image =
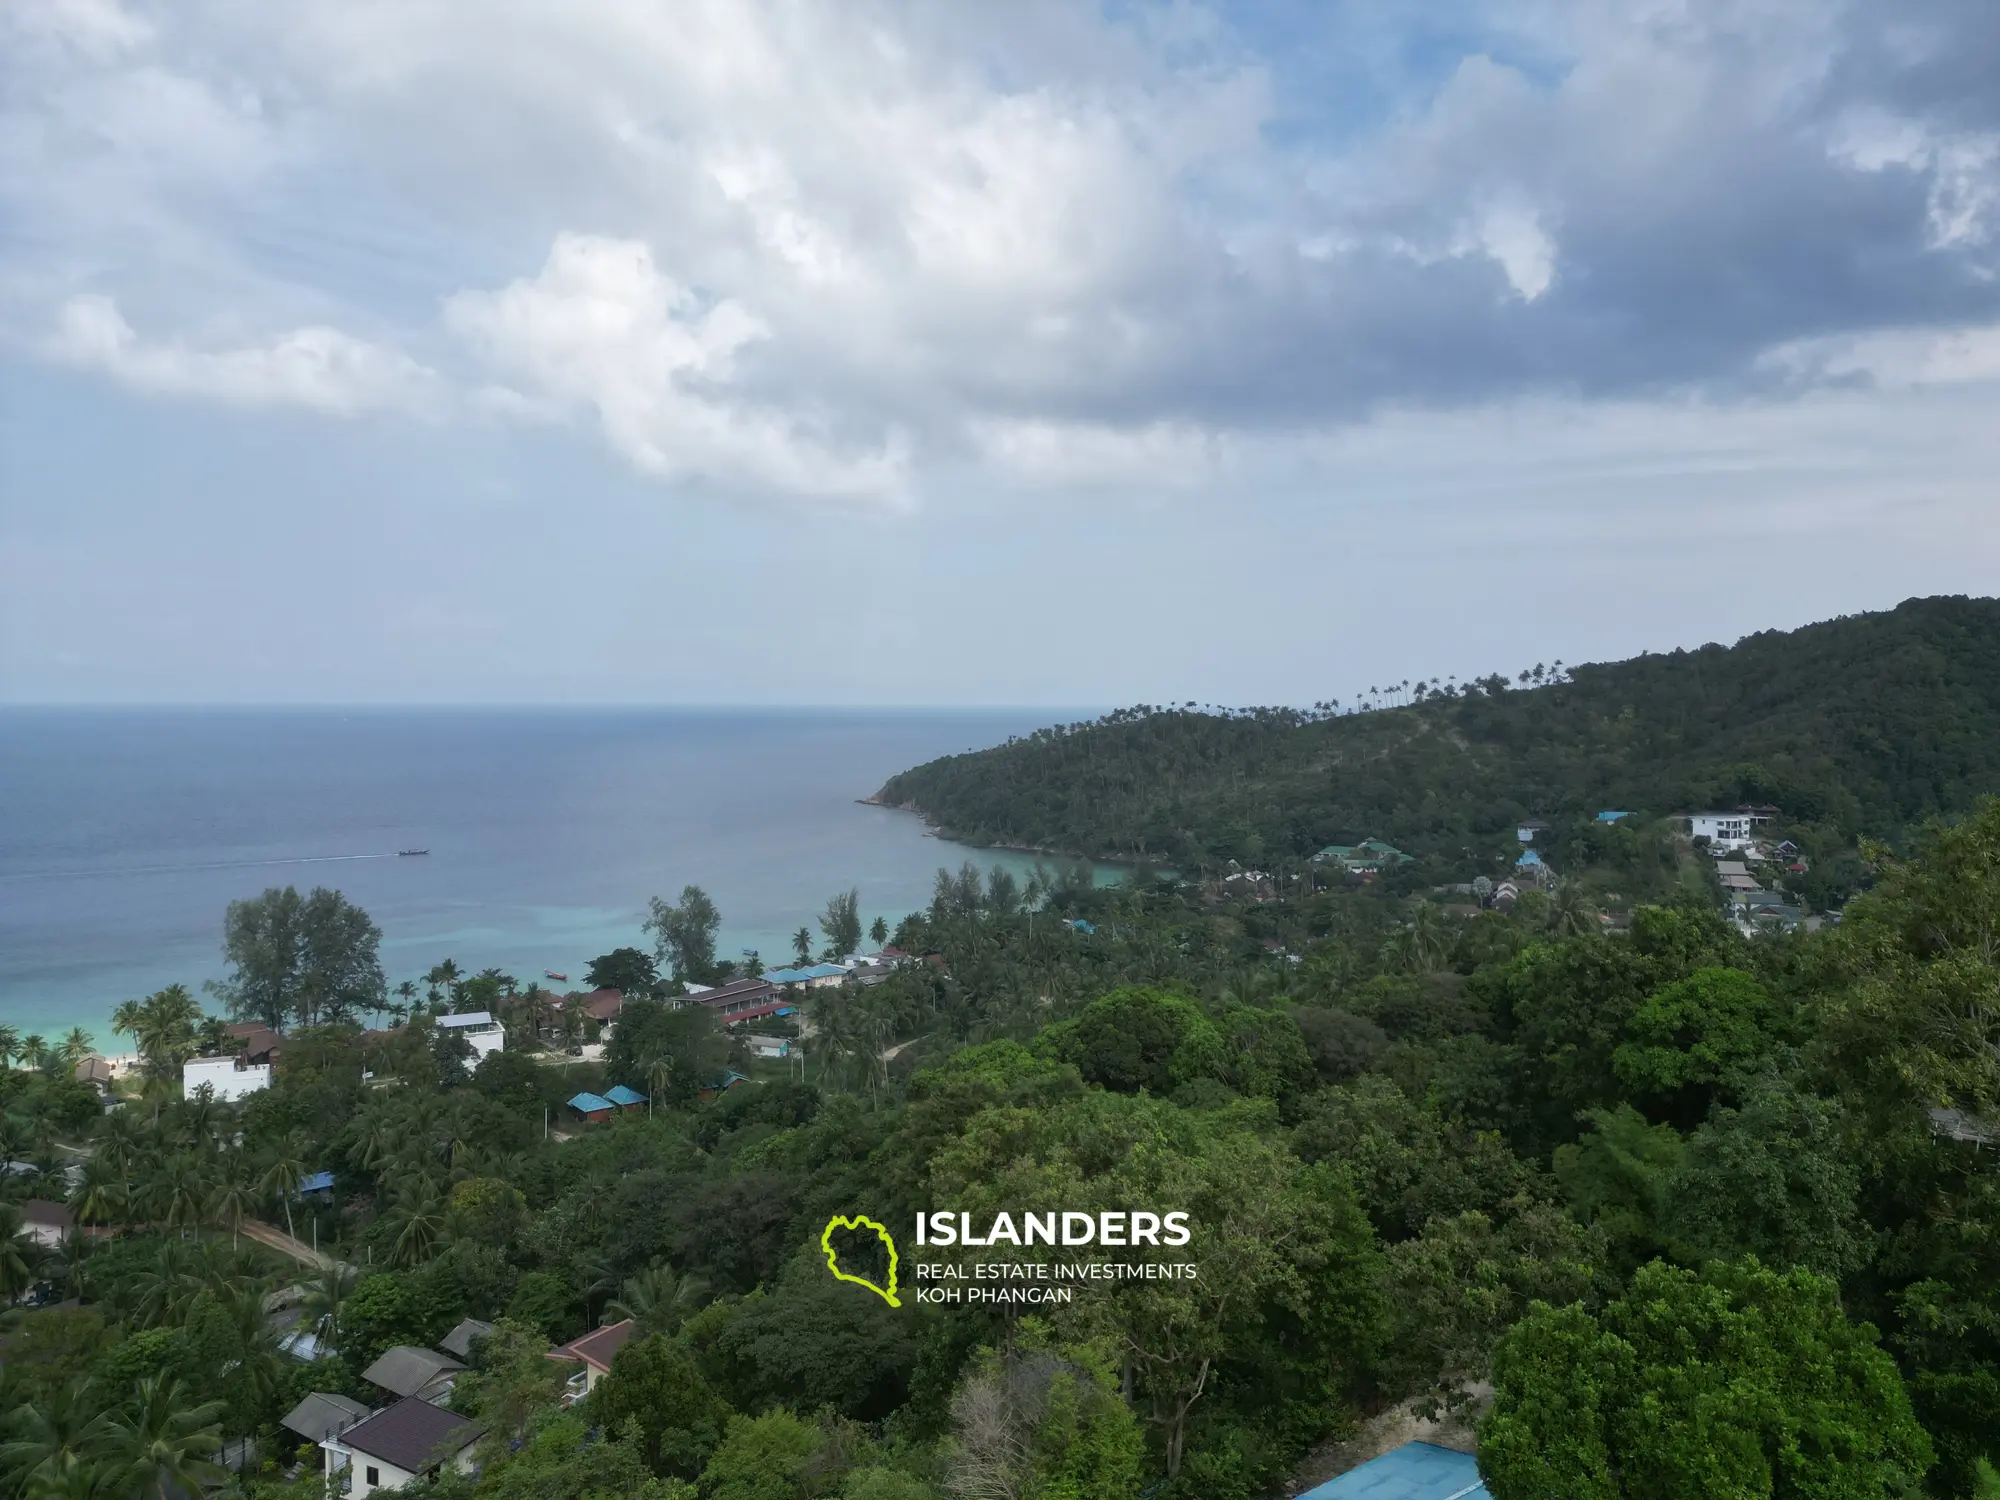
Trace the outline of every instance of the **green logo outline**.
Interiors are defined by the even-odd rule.
[[[835,1215],[828,1222],[820,1238],[820,1246],[826,1257],[828,1269],[838,1281],[859,1285],[881,1297],[892,1307],[900,1308],[902,1304],[896,1295],[899,1257],[893,1237],[885,1226],[863,1215],[849,1216]],[[831,1244],[831,1237],[837,1228],[873,1230],[887,1247],[889,1258],[888,1285],[886,1290],[865,1278],[842,1271],[837,1264],[837,1252]]]

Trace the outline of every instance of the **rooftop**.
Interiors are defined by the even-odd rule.
[[[620,1083],[604,1091],[603,1097],[618,1106],[628,1106],[647,1103],[647,1096]]]
[[[465,1013],[443,1015],[436,1018],[438,1025],[451,1028],[481,1028],[498,1026],[498,1024],[490,1012],[480,1011]]]
[[[351,1427],[368,1418],[369,1409],[361,1403],[336,1393],[314,1392],[308,1395],[280,1420],[280,1426],[313,1443],[321,1443],[344,1427]]]
[[[430,1350],[411,1346],[395,1346],[386,1351],[362,1373],[362,1378],[372,1384],[401,1396],[413,1396],[444,1374],[465,1369],[461,1362]]]
[[[438,1348],[461,1360],[470,1359],[472,1343],[477,1339],[489,1336],[493,1331],[493,1324],[469,1318],[461,1321],[438,1342]]]
[[[482,1434],[480,1426],[461,1416],[413,1396],[394,1404],[341,1434],[337,1440],[342,1446],[382,1460],[409,1473],[422,1473],[454,1457]]]
[[[767,970],[762,977],[771,984],[785,984],[805,982],[815,979],[844,975],[847,971],[841,964],[822,963],[798,968]]]
[[[1297,1500],[1490,1500],[1490,1496],[1479,1475],[1473,1456],[1428,1443],[1410,1442],[1300,1495]]]
[[[617,1107],[611,1100],[592,1092],[584,1091],[567,1100],[568,1107],[587,1114],[617,1109]]]
[[[617,1352],[636,1332],[634,1320],[626,1319],[620,1322],[602,1327],[548,1351],[548,1358],[565,1361],[581,1361],[603,1371],[608,1371]]]

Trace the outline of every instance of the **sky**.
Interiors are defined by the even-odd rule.
[[[1259,0],[1225,5],[710,0],[10,0],[0,8],[0,702],[1305,703],[1385,682],[1688,647],[1937,593],[1991,593],[2000,572],[2000,14],[1992,0]]]

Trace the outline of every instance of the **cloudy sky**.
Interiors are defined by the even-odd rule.
[[[1305,701],[1385,680],[1685,646],[2000,580],[2000,15],[1992,0],[1289,0],[1223,5],[592,0],[12,0],[0,7],[0,698],[40,701],[551,701],[1106,704],[1144,700]]]

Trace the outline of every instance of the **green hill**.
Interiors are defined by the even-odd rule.
[[[1116,858],[1149,858],[1196,870],[1228,858],[1276,860],[1372,835],[1447,862],[1502,846],[1523,816],[1580,825],[1605,808],[1658,816],[1710,804],[1775,803],[1790,825],[1849,840],[1858,833],[1893,839],[1932,816],[1964,810],[1978,794],[2000,790],[2000,600],[1951,597],[1908,600],[1895,609],[1750,636],[1735,644],[1577,667],[1547,685],[1522,687],[1496,676],[1396,708],[1347,713],[1266,708],[1225,713],[1138,706],[1090,723],[1054,727],[991,749],[937,760],[892,777],[875,800],[919,811],[955,838]]]

